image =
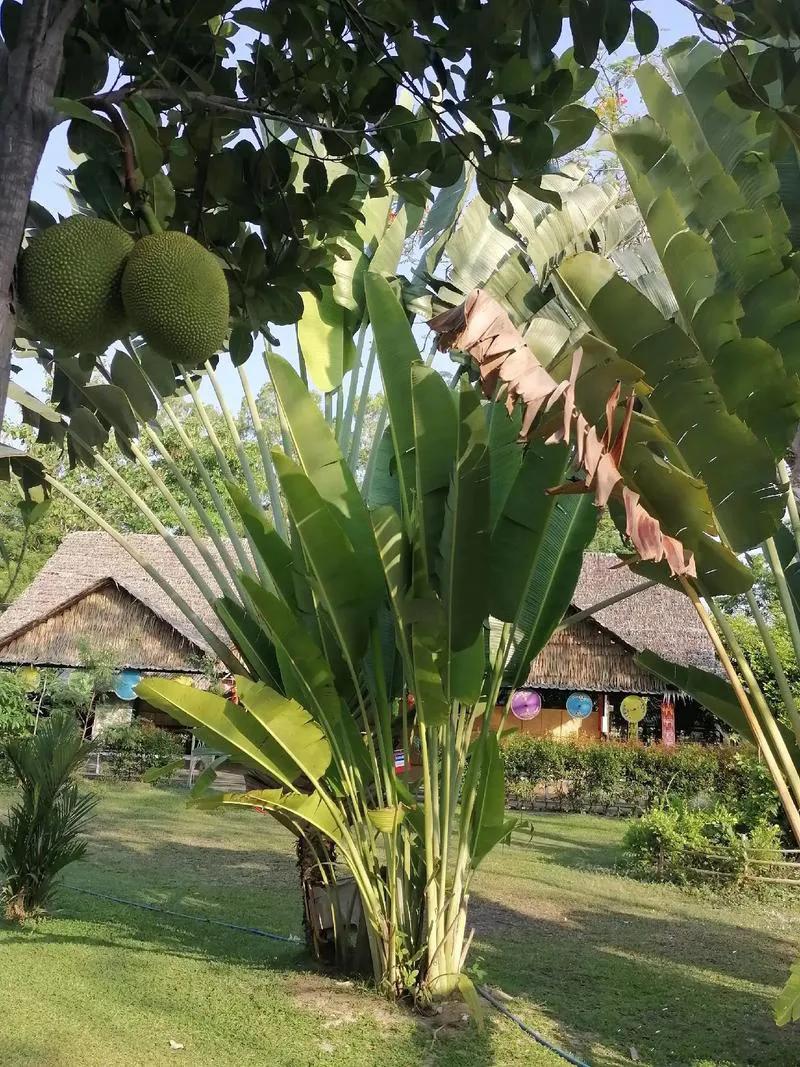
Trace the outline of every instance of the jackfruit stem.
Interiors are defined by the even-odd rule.
[[[151,234],[162,232],[163,229],[152,208],[148,203],[144,202],[139,206],[139,213],[146,224]]]

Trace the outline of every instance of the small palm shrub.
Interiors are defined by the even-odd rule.
[[[83,837],[96,803],[96,797],[81,792],[75,779],[93,746],[82,740],[80,729],[73,716],[59,712],[43,722],[35,735],[9,739],[0,744],[3,754],[12,767],[19,790],[19,798],[11,808],[6,822],[0,825],[0,891],[7,919],[21,921],[43,910],[52,896],[55,877],[67,865],[83,857],[87,846]]]

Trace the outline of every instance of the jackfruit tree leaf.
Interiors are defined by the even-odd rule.
[[[552,147],[552,157],[558,158],[563,156],[585,143],[597,124],[598,120],[597,114],[591,109],[576,103],[565,106],[556,112],[550,120],[550,124],[556,131],[556,137]]]
[[[125,200],[124,188],[115,170],[106,162],[89,159],[79,165],[74,173],[74,179],[79,193],[95,214],[112,222],[119,223]]]
[[[26,221],[26,228],[32,228],[36,230],[42,230],[56,224],[56,219],[45,207],[35,201],[31,200],[28,205]]]
[[[89,123],[113,137],[117,135],[109,121],[101,117],[78,100],[61,97],[56,97],[50,102],[55,111],[62,115]]]
[[[149,421],[155,418],[158,408],[156,400],[140,368],[127,353],[118,350],[113,357],[111,365],[111,377],[114,384],[120,387],[128,398],[133,409],[143,420]]]
[[[164,153],[161,146],[153,135],[153,131],[135,108],[128,103],[123,103],[121,107],[134,147],[137,165],[145,179],[152,178],[160,169],[164,162]]]
[[[643,56],[651,54],[658,47],[659,31],[657,23],[644,10],[634,6],[632,13],[632,20],[634,41],[639,54]]]
[[[169,178],[159,169],[153,176],[146,181],[145,188],[153,210],[159,222],[165,226],[175,213],[176,203],[176,196],[174,188]]]
[[[18,404],[24,409],[33,413],[37,416],[51,422],[57,423],[61,422],[61,416],[53,408],[30,393],[13,380],[8,383],[8,399]]]
[[[119,386],[111,384],[98,384],[84,387],[83,392],[86,399],[110,424],[117,432],[130,439],[138,436],[139,428],[126,394]]]

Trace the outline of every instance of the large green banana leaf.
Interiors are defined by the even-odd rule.
[[[348,327],[349,314],[345,307],[336,302],[333,287],[325,287],[321,299],[311,293],[302,293],[303,313],[297,325],[298,344],[311,379],[316,387],[325,392],[329,392],[339,387],[345,374],[352,370],[357,361],[356,348],[351,331]]]
[[[728,411],[706,363],[693,340],[674,323],[668,322],[642,294],[618,275],[611,264],[592,253],[582,253],[563,263],[559,269],[560,283],[594,329],[626,359],[643,369],[645,381],[652,387],[645,400],[645,411],[654,414],[670,441],[668,456],[675,466],[677,457],[686,473],[701,479],[707,488],[719,528],[736,552],[760,543],[777,529],[784,507],[783,496],[777,484],[774,461],[769,449],[739,418]],[[648,486],[642,485],[643,495],[654,501]],[[657,518],[669,519],[662,508],[655,510]]]
[[[213,736],[216,747],[250,767],[272,776],[290,790],[302,775],[318,778],[326,771],[331,759],[328,743],[318,726],[304,708],[262,684],[237,676],[237,686],[251,698],[259,713],[211,693],[202,692],[178,682],[160,678],[148,678],[139,683],[136,693],[140,698],[189,727],[202,729],[205,737]]]
[[[246,493],[233,482],[226,482],[226,488],[248,534],[255,551],[259,554],[261,561],[286,602],[297,608],[296,582],[300,579],[295,567],[291,548],[270,524],[263,510],[257,507]]]
[[[456,455],[445,503],[437,564],[438,583],[445,614],[446,648],[454,653],[474,647],[488,613],[489,593],[489,489],[490,471],[486,420],[477,394],[463,378],[457,393],[458,413]]]
[[[677,690],[687,693],[751,743],[756,744],[751,729],[729,682],[717,675],[698,668],[665,660],[650,650],[645,650],[635,657],[637,665],[660,678]],[[793,761],[800,768],[800,749],[792,731],[779,722],[778,727]]]
[[[268,356],[270,374],[302,469],[321,498],[332,506],[332,513],[339,522],[358,557],[362,575],[362,583],[376,597],[382,590],[382,576],[369,515],[352,472],[343,455],[330,426],[299,376],[287,361],[273,353]]]
[[[412,505],[411,494],[415,481],[415,444],[411,390],[411,367],[421,362],[418,348],[405,311],[385,278],[371,273],[365,278],[365,290],[370,319],[374,336],[389,416],[389,424],[396,459],[400,496],[405,514],[410,516]]]
[[[235,679],[239,700],[272,741],[284,751],[287,760],[295,764],[311,782],[321,779],[331,763],[331,751],[328,739],[308,711],[296,702],[285,698],[265,684],[238,675]]]
[[[548,278],[553,269],[566,256],[589,246],[607,253],[631,238],[641,224],[633,205],[617,206],[618,191],[611,183],[597,184],[585,181],[585,171],[570,165],[562,173],[543,177],[543,187],[558,194],[561,200],[560,209],[516,188],[509,194],[514,213],[508,221],[503,221],[479,198],[473,199],[462,212],[457,228],[447,242],[445,253],[452,269],[444,285],[431,278],[431,287],[452,302],[460,302],[473,288],[483,288],[504,305],[515,324],[522,327],[543,309],[549,299]]]
[[[726,404],[780,455],[792,436],[800,414],[800,383],[795,372],[800,366],[800,280],[781,258],[790,250],[787,217],[776,203],[777,173],[768,161],[759,163],[770,200],[754,205],[749,203],[735,179],[710,148],[684,96],[675,96],[655,69],[645,64],[636,75],[652,116],[635,121],[614,134],[614,141],[687,327],[709,366]]]
[[[368,770],[368,758],[364,741],[351,714],[345,709],[331,666],[320,646],[293,609],[252,579],[242,579],[256,608],[260,624],[271,639],[276,650],[284,691],[309,710],[322,727],[333,745],[347,756],[356,773],[366,774]],[[342,686],[343,692],[348,692],[347,687]]]
[[[476,868],[495,845],[509,836],[518,822],[516,818],[506,818],[503,764],[496,735],[488,732],[480,735],[472,747],[470,763],[465,776],[464,789],[465,794],[475,794],[475,801],[471,812],[462,809],[462,821],[468,818],[467,839],[473,864]]]
[[[193,802],[195,807],[206,810],[213,810],[222,806],[241,807],[269,812],[280,822],[298,836],[304,831],[304,823],[312,826],[337,843],[342,842],[339,824],[330,807],[316,794],[289,793],[277,788],[239,793],[210,793]]]
[[[327,614],[339,645],[348,658],[352,669],[358,663],[367,646],[370,626],[383,597],[383,585],[377,588],[368,564],[356,549],[338,520],[336,508],[321,496],[312,482],[295,463],[278,450],[274,450],[272,456],[283,493],[311,572],[316,593]],[[370,537],[374,538],[370,525]]]
[[[275,649],[263,630],[240,603],[225,595],[214,604],[215,613],[232,639],[247,668],[255,677],[276,689],[283,692],[280,669]]]
[[[415,443],[417,516],[422,538],[422,548],[429,576],[433,578],[437,567],[438,548],[441,538],[452,470],[455,459],[458,430],[457,416],[453,393],[436,370],[416,363],[411,369],[413,418]]]
[[[734,178],[750,206],[768,203],[771,214],[785,212],[789,221],[788,237],[793,248],[800,246],[800,204],[798,200],[798,161],[794,149],[790,149],[774,165],[770,129],[759,124],[757,112],[737,107],[727,92],[731,79],[724,52],[708,42],[696,37],[685,37],[663,51],[663,59],[672,78],[679,87],[702,128],[707,142],[719,159],[725,172]]]
[[[676,663],[666,660],[649,650],[644,650],[635,657],[636,665],[660,678],[678,691],[687,693],[747,740],[755,744],[750,728],[729,682],[720,676],[696,667]]]
[[[513,624],[511,653],[506,676],[509,684],[517,685],[526,679],[532,661],[548,640],[568,609],[579,577],[583,555],[596,530],[598,513],[592,494],[570,495],[548,495],[546,491],[562,483],[569,471],[569,450],[563,446],[548,446],[537,440],[528,446],[516,477],[509,489],[491,533],[490,556],[490,610],[493,617]]]

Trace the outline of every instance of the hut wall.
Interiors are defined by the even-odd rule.
[[[549,737],[561,740],[578,739],[597,739],[600,735],[600,713],[596,709],[583,719],[570,716],[565,707],[559,708],[548,708],[544,707],[534,719],[520,720],[509,714],[505,723],[504,732],[512,729],[519,733],[537,737]],[[505,710],[499,706],[493,713],[492,726],[496,729]]]
[[[79,644],[86,642],[90,647],[112,651],[121,667],[181,672],[193,668],[192,660],[199,650],[143,604],[110,581],[34,625],[6,643],[0,650],[0,663],[76,666],[81,662]]]
[[[626,645],[617,641],[605,630],[590,620],[585,620],[555,633],[532,663],[527,685],[544,689],[573,690],[605,692],[646,693],[662,692],[664,684],[636,665],[634,655]]]

